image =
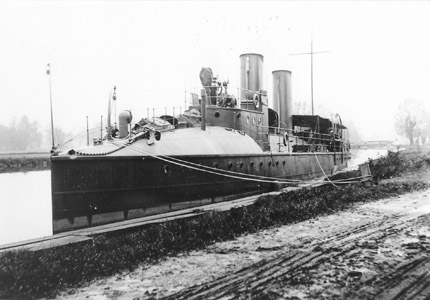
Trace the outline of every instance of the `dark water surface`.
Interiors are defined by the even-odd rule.
[[[40,171],[10,173],[0,174],[0,244],[6,244],[30,239],[43,237],[52,235],[51,189],[50,170]],[[354,167],[370,158],[375,158],[381,155],[385,155],[387,150],[366,149],[368,150],[353,150],[351,160],[349,166]]]

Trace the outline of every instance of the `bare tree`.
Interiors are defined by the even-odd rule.
[[[303,101],[297,101],[293,103],[293,114],[300,115],[304,115],[309,114],[311,113],[311,109],[308,103]]]
[[[428,143],[430,140],[430,121],[428,121],[430,118],[430,112],[428,111],[426,111],[426,122],[422,131],[421,132],[421,138],[423,143]]]
[[[40,126],[37,121],[30,121],[28,117],[25,115],[20,118],[21,119],[14,118],[7,129],[8,139],[8,144],[5,150],[10,150],[14,151],[17,150],[21,151],[26,150],[34,150],[39,148],[41,144],[42,140],[42,134],[39,130]]]
[[[423,103],[417,100],[410,99],[406,99],[399,105],[398,109],[395,114],[395,126],[396,132],[400,135],[405,137],[409,139],[410,145],[414,145],[416,139],[420,138],[421,134],[425,130],[426,126],[426,120],[425,115],[426,115]]]
[[[310,106],[309,102],[303,101],[295,101],[292,108],[293,110],[293,114],[298,115],[310,115],[312,112],[311,106]],[[317,105],[315,109],[315,114],[326,118],[331,118],[334,113],[337,113],[331,110],[327,107],[323,105]]]

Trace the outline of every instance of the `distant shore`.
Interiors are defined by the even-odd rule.
[[[0,153],[0,173],[24,172],[31,171],[50,170],[51,165],[50,162],[50,152],[20,152],[8,152]]]

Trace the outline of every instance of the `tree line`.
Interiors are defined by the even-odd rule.
[[[51,141],[52,137],[50,129],[43,130],[38,122],[31,120],[25,115],[18,118],[14,118],[8,126],[0,124],[0,151],[4,152],[25,151],[49,151],[52,147]],[[54,127],[56,145],[64,143],[70,136],[70,134],[66,134],[60,127]]]
[[[411,146],[414,145],[426,144],[426,143],[430,142],[430,111],[421,101],[412,99],[405,99],[398,107],[396,112],[394,116],[395,120],[395,127],[396,131],[399,135],[404,137],[408,139]]]
[[[15,118],[10,122],[9,126],[1,125],[0,123],[0,151],[18,151],[41,150],[44,140],[44,135],[41,130],[40,125],[37,121],[32,121],[25,115],[20,118]]]

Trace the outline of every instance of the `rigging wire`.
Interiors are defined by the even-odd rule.
[[[137,146],[127,145],[126,146],[137,152],[141,154],[147,155],[157,159],[177,165],[197,170],[202,172],[206,172],[221,176],[231,177],[246,180],[265,182],[275,183],[281,181],[284,183],[289,183],[296,184],[305,183],[308,181],[281,178],[262,176],[231,171],[226,170],[222,170],[208,166],[203,165],[186,161],[168,156],[162,155],[154,155],[136,147]],[[370,175],[364,176],[353,177],[348,179],[330,180],[329,178],[320,164],[318,158],[316,157],[317,162],[319,166],[325,177],[332,184],[337,183],[339,184],[356,183],[362,182],[362,180],[367,179],[371,177]],[[237,176],[229,176],[219,172],[224,172],[226,173],[244,175],[249,177]],[[211,172],[204,169],[204,168],[213,170],[217,170],[215,172]],[[319,180],[316,182],[324,182],[324,180]],[[190,165],[198,166],[196,167],[191,167]],[[314,153],[315,157],[316,155],[315,151]],[[259,181],[258,178],[262,178]],[[362,179],[360,180],[354,180],[356,179]],[[251,179],[254,177],[255,179]],[[200,167],[201,169],[197,168]]]
[[[245,173],[231,171],[227,170],[223,170],[216,168],[191,162],[179,159],[169,156],[161,155],[157,155],[157,157],[159,156],[163,156],[169,159],[180,162],[181,163],[193,165],[201,167],[208,169],[219,171],[232,174],[243,174]],[[278,178],[251,174],[244,174],[247,176],[257,178],[266,179],[279,180]],[[286,183],[287,182],[296,183],[303,182],[300,180],[288,179],[284,179]]]
[[[87,135],[86,130],[85,131],[81,131],[77,133],[77,134],[70,138],[66,140],[61,144],[58,145],[58,147],[61,147],[79,138],[83,137]],[[94,127],[94,128],[89,129],[89,132],[94,134],[95,132],[99,132],[100,128],[98,128]]]
[[[294,180],[282,178],[271,177],[248,174],[225,170],[221,170],[211,167],[182,160],[175,158],[163,155],[154,155],[136,147],[131,145],[125,145],[140,154],[144,154],[160,160],[184,167],[221,176],[244,180],[261,182],[270,183],[280,182],[295,184],[304,183],[307,181],[299,180]],[[316,158],[319,166],[321,170],[327,179],[330,183],[337,187],[333,182],[340,183],[347,183],[362,182],[360,181],[352,181],[351,179],[365,178],[370,176],[363,176],[351,178],[348,180],[330,180],[320,164],[317,157]],[[233,174],[239,174],[243,176],[234,175],[230,175],[219,172],[223,172]],[[204,170],[206,169],[217,170],[215,171]],[[320,180],[316,182],[324,182],[324,180]],[[198,167],[193,167],[189,165],[193,165]],[[243,175],[248,176],[244,177]]]
[[[273,183],[278,182],[283,179],[281,178],[266,177],[268,178],[272,178],[272,180],[259,179],[255,178],[235,175],[231,175],[223,173],[202,169],[207,166],[199,165],[201,167],[195,167],[191,165],[187,165],[185,161],[183,163],[174,161],[169,158],[164,158],[158,155],[155,155],[133,146],[127,144],[127,146],[138,153],[142,154],[170,163],[180,166],[195,170],[212,174],[226,177],[236,179],[252,181],[268,183]],[[249,176],[248,174],[238,173],[237,171],[232,173]],[[293,181],[295,182],[287,181],[282,181],[288,183],[296,183],[301,181]],[[211,168],[210,166],[206,168]],[[227,170],[222,170],[225,171]]]
[[[272,177],[241,173],[227,170],[222,170],[208,166],[203,165],[186,161],[176,158],[164,155],[155,155],[148,152],[142,149],[137,147],[130,144],[124,144],[112,141],[113,144],[122,148],[126,147],[140,154],[146,155],[165,162],[195,170],[221,176],[235,179],[251,181],[267,183],[274,183],[279,182],[283,183],[298,184],[305,183],[308,181]],[[314,152],[317,162],[326,179],[333,185],[338,188],[334,183],[342,184],[353,183],[357,183],[362,182],[362,180],[367,179],[371,177],[370,175],[364,176],[360,176],[347,179],[331,180],[329,178],[322,167],[317,157],[315,152]],[[323,183],[325,180],[318,180],[317,183]],[[236,175],[229,175],[231,174],[238,174]],[[361,180],[356,180],[354,179],[361,179]],[[210,171],[215,170],[217,171]]]

